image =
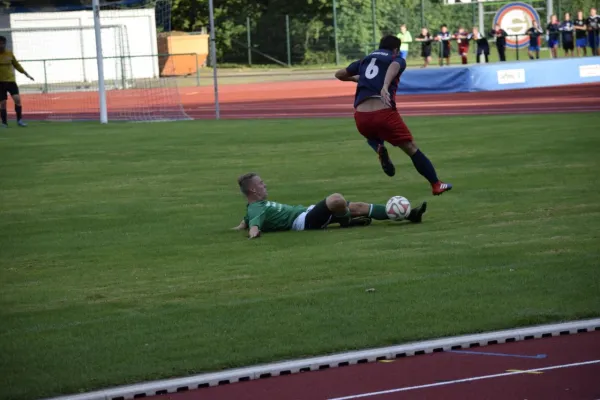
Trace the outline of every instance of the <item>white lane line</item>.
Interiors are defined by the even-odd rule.
[[[408,391],[422,389],[461,383],[501,377],[507,376],[524,374],[533,372],[537,372],[574,367],[600,363],[600,360],[591,360],[593,361],[580,362],[576,363],[559,365],[541,368],[496,374],[462,379],[415,386],[394,389],[383,391],[367,393],[328,399],[329,400],[346,400],[370,397],[387,394]]]

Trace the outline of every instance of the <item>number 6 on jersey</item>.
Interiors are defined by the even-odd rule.
[[[376,58],[372,58],[366,69],[365,73],[365,77],[368,79],[372,79],[376,77],[377,76],[379,72],[379,68],[376,64],[377,59]]]

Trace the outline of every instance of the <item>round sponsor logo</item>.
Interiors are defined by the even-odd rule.
[[[493,21],[494,25],[499,24],[501,28],[507,32],[506,45],[510,48],[521,48],[529,45],[529,37],[526,31],[533,26],[533,21],[537,21],[539,27],[540,22],[540,17],[536,10],[529,4],[518,2],[506,4],[497,11]]]

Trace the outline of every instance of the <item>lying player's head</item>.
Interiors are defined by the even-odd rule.
[[[238,178],[238,184],[242,193],[249,199],[262,200],[266,199],[267,195],[267,190],[266,185],[260,177],[255,173],[248,173],[243,175]]]
[[[401,44],[401,40],[396,36],[392,35],[385,35],[381,40],[379,45],[379,49],[382,49],[391,51],[397,54],[399,50]]]
[[[565,13],[564,15],[564,19],[565,21],[569,21],[570,19],[570,13]]]
[[[5,50],[7,41],[6,37],[2,36],[0,36],[0,52],[3,52]]]

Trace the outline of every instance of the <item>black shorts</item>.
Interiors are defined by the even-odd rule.
[[[440,57],[445,58],[449,58],[450,56],[450,45],[442,45],[441,48],[441,52]]]
[[[431,56],[431,48],[429,47],[430,48],[422,49],[421,53],[421,57],[426,58]]]
[[[574,50],[574,42],[572,41],[564,41],[563,44],[563,48],[565,51]]]
[[[318,230],[326,228],[331,221],[333,217],[333,215],[327,206],[326,200],[322,200],[315,205],[305,216],[305,221],[304,230]]]
[[[18,85],[14,82],[0,82],[0,101],[8,100],[7,99],[7,93],[11,95],[12,96],[17,95],[19,94],[19,90]]]

